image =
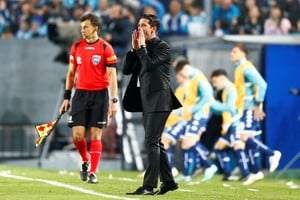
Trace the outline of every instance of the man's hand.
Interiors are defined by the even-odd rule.
[[[141,46],[141,45],[145,45],[146,43],[145,37],[144,34],[143,29],[139,27],[137,31],[138,33],[138,39],[137,37],[138,43],[138,48],[142,47]]]
[[[138,49],[139,48],[138,39],[138,31],[135,29],[132,34],[132,48],[134,49]]]
[[[254,112],[254,119],[258,121],[260,121],[264,119],[266,115],[265,114],[265,113],[262,108],[261,106],[255,106],[253,110]]]
[[[108,113],[108,117],[110,118],[114,117],[117,111],[117,103],[110,103]]]
[[[69,110],[70,106],[70,100],[65,99],[62,104],[59,110],[60,115],[62,112],[67,112]]]

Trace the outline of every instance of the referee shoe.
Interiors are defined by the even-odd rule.
[[[96,174],[92,173],[91,172],[88,176],[88,183],[95,184],[99,183],[98,182],[98,180]]]
[[[87,162],[83,162],[82,166],[81,167],[80,173],[80,177],[82,181],[87,181],[88,179],[88,175],[89,163]]]

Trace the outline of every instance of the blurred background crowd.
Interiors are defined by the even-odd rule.
[[[173,36],[190,36],[194,37],[207,36],[221,36],[225,34],[256,35],[278,35],[295,34],[300,33],[300,0],[183,0],[105,0],[0,0],[0,33],[1,39],[8,39],[12,38],[21,39],[26,39],[47,37],[48,33],[49,23],[57,22],[70,23],[78,22],[79,18],[86,12],[94,12],[102,19],[102,35],[107,41],[114,42],[122,42],[128,39],[119,34],[118,37],[114,37],[114,33],[122,33],[127,31],[131,32],[139,16],[144,13],[153,13],[158,15],[162,22],[160,35]],[[125,32],[123,36],[128,36]]]

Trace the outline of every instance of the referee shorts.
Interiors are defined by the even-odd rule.
[[[72,99],[71,106],[71,110],[68,122],[69,127],[78,126],[84,126],[87,128],[92,127],[96,127],[101,128],[106,127],[107,123],[107,117],[109,101],[108,93],[108,89],[94,91],[90,91],[77,89]]]

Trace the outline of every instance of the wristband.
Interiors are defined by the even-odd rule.
[[[65,100],[70,100],[71,96],[71,90],[65,90],[64,97]]]
[[[118,102],[118,98],[112,98],[112,102],[115,103],[117,103]]]

